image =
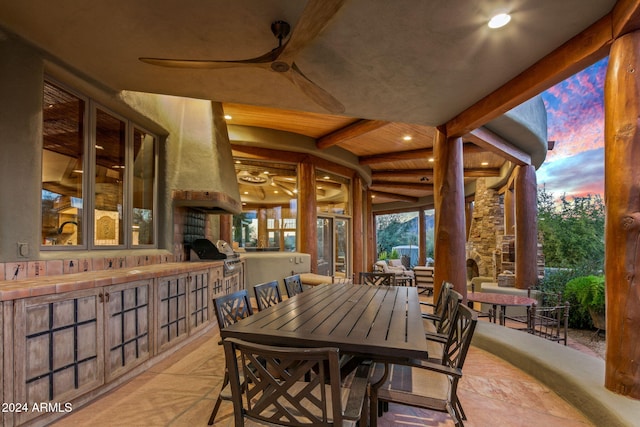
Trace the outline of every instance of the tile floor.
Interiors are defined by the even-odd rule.
[[[224,361],[222,350],[218,343],[219,336],[216,329],[187,346],[166,360],[156,365],[146,372],[90,404],[73,412],[53,425],[57,427],[76,426],[151,426],[206,426],[221,384]],[[594,426],[580,412],[536,380],[491,354],[476,348],[471,348],[466,364],[459,392],[468,420],[465,425],[469,427],[495,427],[510,426],[581,427]],[[447,415],[391,404],[390,409],[378,423],[380,427],[401,426],[453,426]],[[232,426],[232,404],[223,402],[216,421],[217,426]]]

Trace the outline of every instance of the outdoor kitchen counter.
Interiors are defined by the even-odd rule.
[[[183,262],[165,263],[145,266],[117,269],[113,269],[47,276],[17,280],[6,280],[0,281],[0,301],[6,301],[36,296],[48,295],[95,288],[166,276],[183,274],[223,266],[223,261],[217,260],[215,261]]]
[[[30,409],[33,404],[64,402],[76,408],[132,378],[217,325],[211,299],[245,288],[243,259],[233,270],[225,269],[225,260],[165,263],[134,267],[45,276],[29,279],[0,281],[0,380],[0,399],[4,402],[27,402]],[[46,425],[65,414],[27,412],[0,414],[0,425],[10,427],[30,423]]]

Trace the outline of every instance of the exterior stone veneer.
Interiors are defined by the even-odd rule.
[[[476,274],[482,277],[489,277],[507,287],[515,286],[515,235],[505,235],[504,218],[504,200],[497,190],[486,187],[486,180],[482,178],[477,180],[474,206],[472,220],[468,239],[466,245],[468,281]],[[542,246],[539,242],[537,255],[538,275],[541,279],[544,275],[544,259],[542,251]],[[474,262],[478,268],[469,268]]]
[[[497,253],[502,251],[498,243],[498,238],[504,235],[504,213],[502,196],[495,190],[487,188],[485,179],[481,178],[476,181],[476,192],[471,225],[468,240],[466,246],[466,260],[475,262],[479,276],[496,278],[497,274],[501,271],[501,267],[496,265]]]

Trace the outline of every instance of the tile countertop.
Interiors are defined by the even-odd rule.
[[[203,270],[222,265],[222,261],[201,262],[186,262],[166,263],[130,268],[86,272],[48,276],[19,280],[8,280],[0,281],[0,301],[6,301],[30,297],[54,294],[126,283],[133,281]]]

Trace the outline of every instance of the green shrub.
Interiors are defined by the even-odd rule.
[[[571,303],[570,316],[570,324],[572,327],[593,328],[593,323],[588,309],[592,309],[598,312],[604,312],[605,308],[605,285],[604,276],[589,275],[577,277],[569,281],[566,285],[564,297]]]
[[[399,259],[400,257],[400,255],[397,249],[392,249],[390,256],[390,259]]]
[[[388,255],[387,251],[383,251],[379,253],[378,260],[386,260],[388,259]]]

